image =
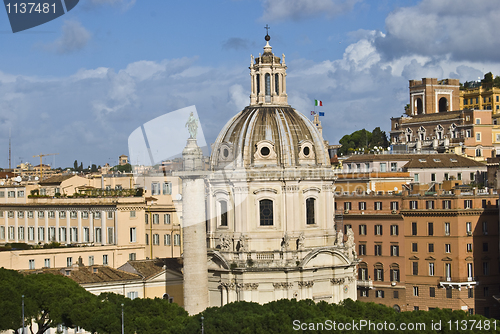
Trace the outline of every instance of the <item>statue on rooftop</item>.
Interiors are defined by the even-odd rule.
[[[185,126],[188,127],[188,130],[190,134],[190,139],[196,139],[198,126],[198,122],[195,117],[194,118],[193,112],[191,112],[188,120]]]

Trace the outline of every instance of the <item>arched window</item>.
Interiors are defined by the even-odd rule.
[[[308,198],[306,201],[306,222],[308,225],[311,224],[315,224],[315,199],[313,198]]]
[[[273,202],[272,200],[264,199],[259,202],[260,221],[260,225],[263,226],[268,226],[273,225]]]
[[[228,226],[227,211],[227,202],[225,201],[221,201],[219,202],[220,204],[220,226]]]
[[[444,112],[448,111],[448,100],[444,97],[443,97],[439,99],[439,112]]]
[[[275,92],[278,96],[280,94],[279,89],[279,74],[275,74]]]
[[[265,96],[270,96],[271,94],[271,88],[270,79],[270,75],[271,74],[267,73],[265,75]]]
[[[260,92],[260,76],[258,73],[256,76],[256,88],[257,88],[256,90],[257,96]]]

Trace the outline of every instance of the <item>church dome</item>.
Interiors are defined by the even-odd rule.
[[[224,168],[231,164],[233,168],[241,167],[270,167],[329,166],[329,159],[322,136],[314,124],[303,115],[287,105],[250,105],[234,117],[224,126],[212,148],[211,164],[213,169]]]

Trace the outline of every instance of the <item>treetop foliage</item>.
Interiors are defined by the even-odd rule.
[[[389,146],[389,142],[387,138],[387,134],[378,127],[377,127],[371,132],[364,129],[356,131],[349,135],[346,135],[341,138],[339,142],[342,146],[338,151],[338,154],[341,155],[351,154],[356,151],[360,151],[365,153],[369,153],[371,151],[376,150],[375,147],[385,149]]]
[[[25,320],[28,327],[32,320],[40,326],[38,334],[43,333],[46,329],[60,324],[69,327],[79,327],[94,334],[121,334],[121,326],[122,304],[124,313],[124,326],[126,334],[169,334],[173,333],[188,334],[201,333],[202,315],[205,334],[216,334],[253,333],[262,334],[307,332],[308,333],[329,333],[333,331],[317,327],[301,331],[294,330],[294,320],[301,323],[324,324],[327,320],[345,323],[357,322],[361,320],[392,323],[425,323],[427,328],[420,333],[438,333],[430,328],[432,322],[440,321],[444,324],[451,320],[487,320],[482,316],[470,315],[463,311],[440,310],[405,312],[399,313],[389,307],[372,303],[365,303],[348,299],[339,304],[317,303],[311,300],[279,300],[262,305],[250,302],[237,302],[218,307],[212,307],[195,316],[189,316],[185,310],[176,304],[160,298],[150,299],[129,299],[113,293],[103,293],[98,296],[92,294],[67,277],[61,275],[43,274],[22,275],[17,272],[0,268],[0,292],[3,298],[0,308],[0,330],[16,330],[21,327],[21,295],[25,295]],[[368,328],[358,331],[334,331],[340,333],[373,333]],[[493,333],[493,330],[479,330],[472,331],[461,331],[461,333]],[[439,333],[455,333],[444,325]],[[392,331],[392,333],[404,333],[401,331]]]

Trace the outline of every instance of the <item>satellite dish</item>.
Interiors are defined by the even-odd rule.
[[[176,196],[176,200],[180,200],[179,201],[182,199],[182,195],[181,194],[177,194]]]
[[[0,186],[3,186],[4,184],[4,182],[2,180],[0,183]]]
[[[398,191],[398,187],[394,187],[394,191]]]
[[[23,179],[19,176],[18,175],[15,179],[16,182],[21,182],[22,180]]]
[[[37,176],[34,178],[37,182],[39,179],[39,177]]]

